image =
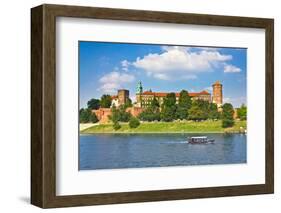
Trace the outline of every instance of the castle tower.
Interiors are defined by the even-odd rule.
[[[219,81],[217,81],[212,85],[213,89],[213,93],[212,102],[216,104],[217,104],[218,107],[221,107],[223,103],[222,85]]]
[[[118,90],[118,101],[119,105],[123,105],[128,101],[129,97],[129,90],[121,89],[123,90]]]
[[[140,107],[141,107],[141,94],[143,93],[143,89],[141,81],[139,81],[137,85],[136,92],[136,98],[137,106]]]

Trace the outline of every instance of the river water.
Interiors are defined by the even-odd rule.
[[[82,170],[107,169],[128,168],[160,167],[175,166],[205,165],[216,164],[231,164],[246,163],[247,156],[246,143],[246,135],[242,134],[203,134],[211,139],[215,139],[215,144],[188,144],[186,141],[189,136],[202,136],[202,134],[92,134],[90,135],[80,135],[79,150],[79,169]]]

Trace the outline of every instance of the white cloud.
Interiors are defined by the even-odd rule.
[[[169,76],[167,74],[163,73],[155,73],[154,76],[155,78],[163,80],[169,80]],[[150,76],[153,74],[150,72],[147,74]]]
[[[126,60],[122,60],[124,61],[121,61],[122,70],[127,71],[128,71],[128,68],[130,64],[130,62]]]
[[[116,83],[110,82],[112,83],[106,83],[101,85],[98,89],[98,91],[101,91],[105,93],[112,94],[116,93],[116,90],[120,88],[120,85]]]
[[[241,72],[241,69],[240,68],[230,64],[226,64],[224,67],[224,72],[227,73],[236,73]]]
[[[135,79],[135,77],[134,76],[130,74],[113,71],[105,75],[101,78],[99,80],[100,84],[101,84],[98,90],[104,92],[104,93],[115,94],[117,90],[126,87],[126,84],[133,82]]]
[[[225,55],[215,50],[203,49],[199,51],[192,51],[192,48],[183,47],[179,46],[162,46],[163,53],[151,53],[141,58],[139,57],[133,62],[124,62],[124,66],[129,64],[137,68],[142,69],[149,75],[159,79],[165,80],[182,79],[192,79],[196,78],[196,73],[201,72],[207,72],[220,65],[222,66],[225,62],[232,59],[232,55]]]

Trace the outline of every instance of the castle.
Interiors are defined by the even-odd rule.
[[[165,92],[154,92],[151,90],[143,91],[142,82],[138,82],[136,90],[136,101],[133,106],[126,109],[126,111],[131,113],[134,116],[136,116],[142,112],[146,107],[150,106],[151,102],[154,98],[158,101],[160,105],[163,103],[164,99],[169,93]],[[223,88],[222,84],[217,80],[212,86],[213,91],[211,95],[208,91],[204,90],[200,92],[190,92],[189,95],[192,100],[202,100],[207,101],[210,103],[215,103],[220,111],[223,103]],[[123,105],[129,101],[129,90],[123,89],[117,91],[117,95],[111,96],[112,100],[111,107],[115,106],[116,107]],[[111,113],[111,109],[105,108],[101,108],[93,111],[97,116],[101,123],[108,122],[108,117]],[[175,92],[177,102],[178,102],[180,94],[179,92]]]
[[[158,101],[160,105],[163,103],[164,99],[169,93],[165,92],[154,92],[151,90],[145,91],[143,92],[142,82],[139,82],[137,86],[136,93],[136,101],[134,104],[135,107],[147,108],[146,107],[150,106],[151,102],[154,98]],[[218,108],[222,106],[223,99],[222,94],[222,84],[218,81],[217,81],[212,85],[213,91],[213,96],[211,96],[211,95],[208,91],[204,90],[200,92],[190,92],[189,95],[190,96],[192,100],[202,100],[210,102],[217,104]],[[117,107],[121,105],[127,103],[125,102],[129,100],[129,90],[121,89],[123,90],[118,90],[118,94],[116,96],[112,96],[112,105],[114,105]],[[175,93],[176,97],[176,101],[178,102],[180,95],[179,91]]]

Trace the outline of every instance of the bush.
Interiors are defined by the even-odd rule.
[[[140,121],[135,117],[131,117],[129,123],[129,127],[132,128],[136,128],[140,125]]]
[[[113,126],[114,130],[119,130],[121,127],[122,126],[118,123],[120,122],[114,122]]]
[[[160,113],[158,108],[155,108],[155,109],[151,107],[149,107],[146,109],[138,115],[138,118],[143,121],[150,121],[148,122],[155,121],[160,121],[161,117],[160,119]]]
[[[232,119],[223,119],[222,122],[222,126],[223,128],[232,127],[234,124],[234,120]]]

